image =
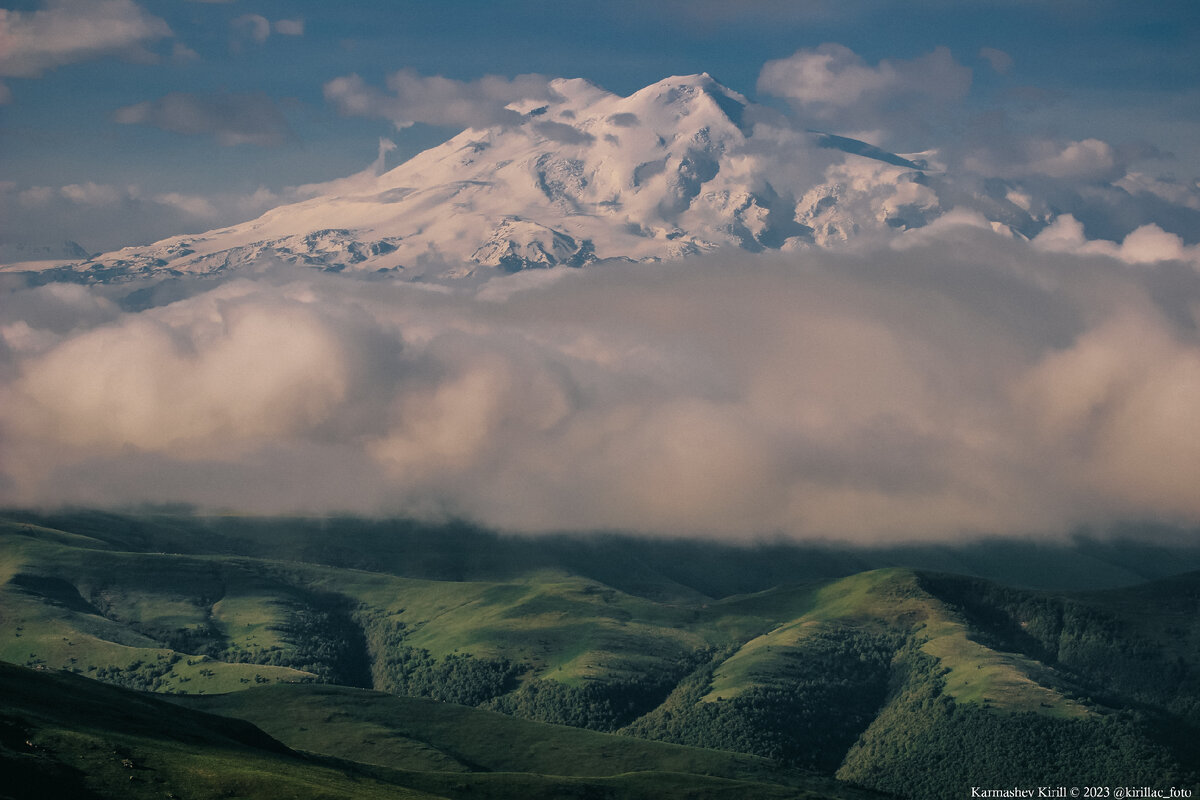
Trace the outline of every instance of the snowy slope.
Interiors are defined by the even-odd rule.
[[[925,176],[926,163],[886,153],[849,138],[800,132],[750,119],[754,110],[743,97],[704,74],[664,80],[623,98],[579,79],[554,81],[557,100],[545,106],[513,107],[524,115],[521,125],[466,131],[381,175],[365,174],[335,182],[331,192],[267,212],[256,220],[202,234],[173,237],[148,246],[123,249],[77,264],[102,280],[161,273],[212,273],[246,267],[265,257],[329,270],[394,271],[409,277],[444,278],[563,265],[580,266],[602,259],[672,259],[725,246],[756,250],[834,244],[867,233],[921,226],[943,211]]]

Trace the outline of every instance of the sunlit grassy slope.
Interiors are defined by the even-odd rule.
[[[1046,770],[1063,778],[1097,776],[1070,762],[1070,748],[1100,747],[1109,765],[1145,763],[1187,777],[1200,759],[1184,742],[1200,738],[1200,632],[1200,574],[1184,575],[1134,587],[1084,593],[1009,588],[986,579],[893,565],[861,570],[864,562],[896,560],[900,553],[725,546],[598,537],[504,538],[462,525],[440,529],[352,520],[264,520],[81,514],[56,516],[14,515],[0,522],[0,660],[70,672],[127,687],[188,695],[240,694],[203,702],[261,723],[292,747],[444,776],[408,786],[445,794],[444,775],[478,768],[509,769],[460,737],[453,746],[398,727],[385,707],[467,725],[463,710],[328,688],[266,688],[297,683],[360,687],[501,711],[512,716],[760,756],[909,796],[941,797],[927,781],[918,794],[896,776],[946,775],[946,759],[977,765],[1001,752],[1027,776]],[[1152,566],[1154,549],[1108,542],[1079,556],[1113,575],[1169,569]],[[1014,571],[1021,550],[992,545],[987,548],[913,550],[919,561],[966,564],[991,551],[1001,571]],[[573,749],[542,753],[577,765],[606,762],[621,748],[604,743],[602,756],[580,754],[596,745],[558,733]],[[563,779],[626,781],[613,772],[579,773],[559,766]],[[491,715],[468,718],[472,726],[494,731],[515,720]],[[507,727],[494,735],[509,745],[524,734]],[[549,791],[540,779],[529,778],[528,793]],[[497,791],[487,779],[473,785],[478,792]],[[1188,564],[1186,547],[1167,561]]]
[[[901,635],[920,643],[920,650],[936,659],[944,670],[945,692],[957,701],[984,704],[1010,711],[1024,711],[1061,716],[1082,716],[1088,712],[1082,705],[1030,677],[1045,671],[1031,659],[1015,653],[998,652],[974,641],[965,620],[953,613],[938,599],[921,588],[917,575],[909,570],[895,568],[858,574],[808,591],[806,609],[795,618],[745,643],[717,668],[704,702],[733,698],[754,687],[785,686],[792,677],[793,665],[806,659],[807,647],[819,633],[850,628],[870,631],[882,636]]]

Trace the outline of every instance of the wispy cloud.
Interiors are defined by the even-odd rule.
[[[171,61],[175,63],[180,64],[199,60],[199,55],[196,51],[180,42],[176,42],[172,48]]]
[[[205,195],[182,191],[148,191],[136,184],[109,184],[89,181],[61,186],[19,186],[15,184],[0,184],[0,240],[17,243],[74,239],[92,252],[156,240],[164,230],[176,233],[201,230],[250,218],[288,199],[296,199],[290,194],[285,197],[264,188],[245,194],[231,192]],[[69,234],[62,230],[69,224]]]
[[[933,110],[959,101],[966,95],[971,83],[971,70],[955,61],[949,50],[943,47],[912,60],[883,60],[873,67],[846,46],[829,43],[814,49],[801,50],[787,58],[765,63],[758,80],[758,91],[790,100],[800,117],[817,125],[830,125],[842,131],[858,132],[881,129],[886,133],[902,133],[921,127],[924,117]]]
[[[250,44],[259,45],[265,43],[274,34],[292,37],[304,36],[305,24],[303,18],[279,19],[273,22],[260,14],[248,13],[239,16],[230,21],[231,37],[231,47],[236,51]]]
[[[199,94],[175,92],[158,99],[121,108],[113,113],[114,121],[124,124],[141,124],[181,134],[214,136],[221,145],[232,146],[246,144],[269,146],[281,144],[292,136],[287,120],[272,100],[262,93],[233,93]]]
[[[154,55],[144,47],[149,42],[173,35],[166,22],[146,12],[130,0],[50,0],[40,9],[29,13],[0,8],[0,76],[19,77],[36,77],[59,66],[111,55],[134,60],[154,60]]]
[[[295,19],[284,19],[276,20],[273,25],[276,34],[289,36],[304,36],[305,24],[302,18]]]
[[[471,127],[484,127],[496,124],[519,124],[524,116],[505,107],[519,100],[550,100],[555,96],[547,78],[539,75],[521,75],[511,78],[488,76],[472,81],[461,81],[438,76],[423,76],[410,68],[393,73],[387,78],[387,92],[371,86],[357,74],[330,80],[324,87],[325,98],[344,115],[386,118],[402,129],[417,123]]]
[[[993,147],[982,147],[964,157],[963,165],[966,169],[991,176],[1009,178],[1039,176],[1076,181],[1118,180],[1125,173],[1128,163],[1114,147],[1106,142],[1092,138],[1076,141],[1064,141],[1039,137],[1010,137],[997,141]]]
[[[979,52],[979,57],[987,62],[994,72],[1001,74],[1006,74],[1010,72],[1014,63],[1012,57],[1007,53],[1001,50],[990,47],[982,47]]]

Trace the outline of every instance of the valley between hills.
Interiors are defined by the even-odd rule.
[[[962,798],[972,786],[1194,786],[1200,764],[1200,548],[1081,538],[1060,544],[997,540],[961,545],[856,549],[794,544],[746,546],[616,536],[507,537],[463,524],[79,512],[7,512],[0,523],[0,655],[5,701],[0,718],[4,797],[48,796],[38,786],[76,797],[867,797]]]

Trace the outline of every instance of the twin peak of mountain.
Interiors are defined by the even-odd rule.
[[[888,232],[921,225],[941,211],[922,162],[891,154],[854,139],[798,130],[705,74],[665,79],[623,98],[581,79],[553,80],[550,99],[509,104],[504,118],[492,127],[470,129],[384,173],[372,170],[324,185],[316,195],[269,211],[255,220],[202,234],[173,237],[148,246],[125,248],[75,265],[102,280],[160,274],[215,273],[278,260],[333,271],[361,271],[424,279],[462,278],[535,268],[584,265],[604,259],[645,260],[673,259],[730,246],[755,251],[833,244],[870,231]]]

